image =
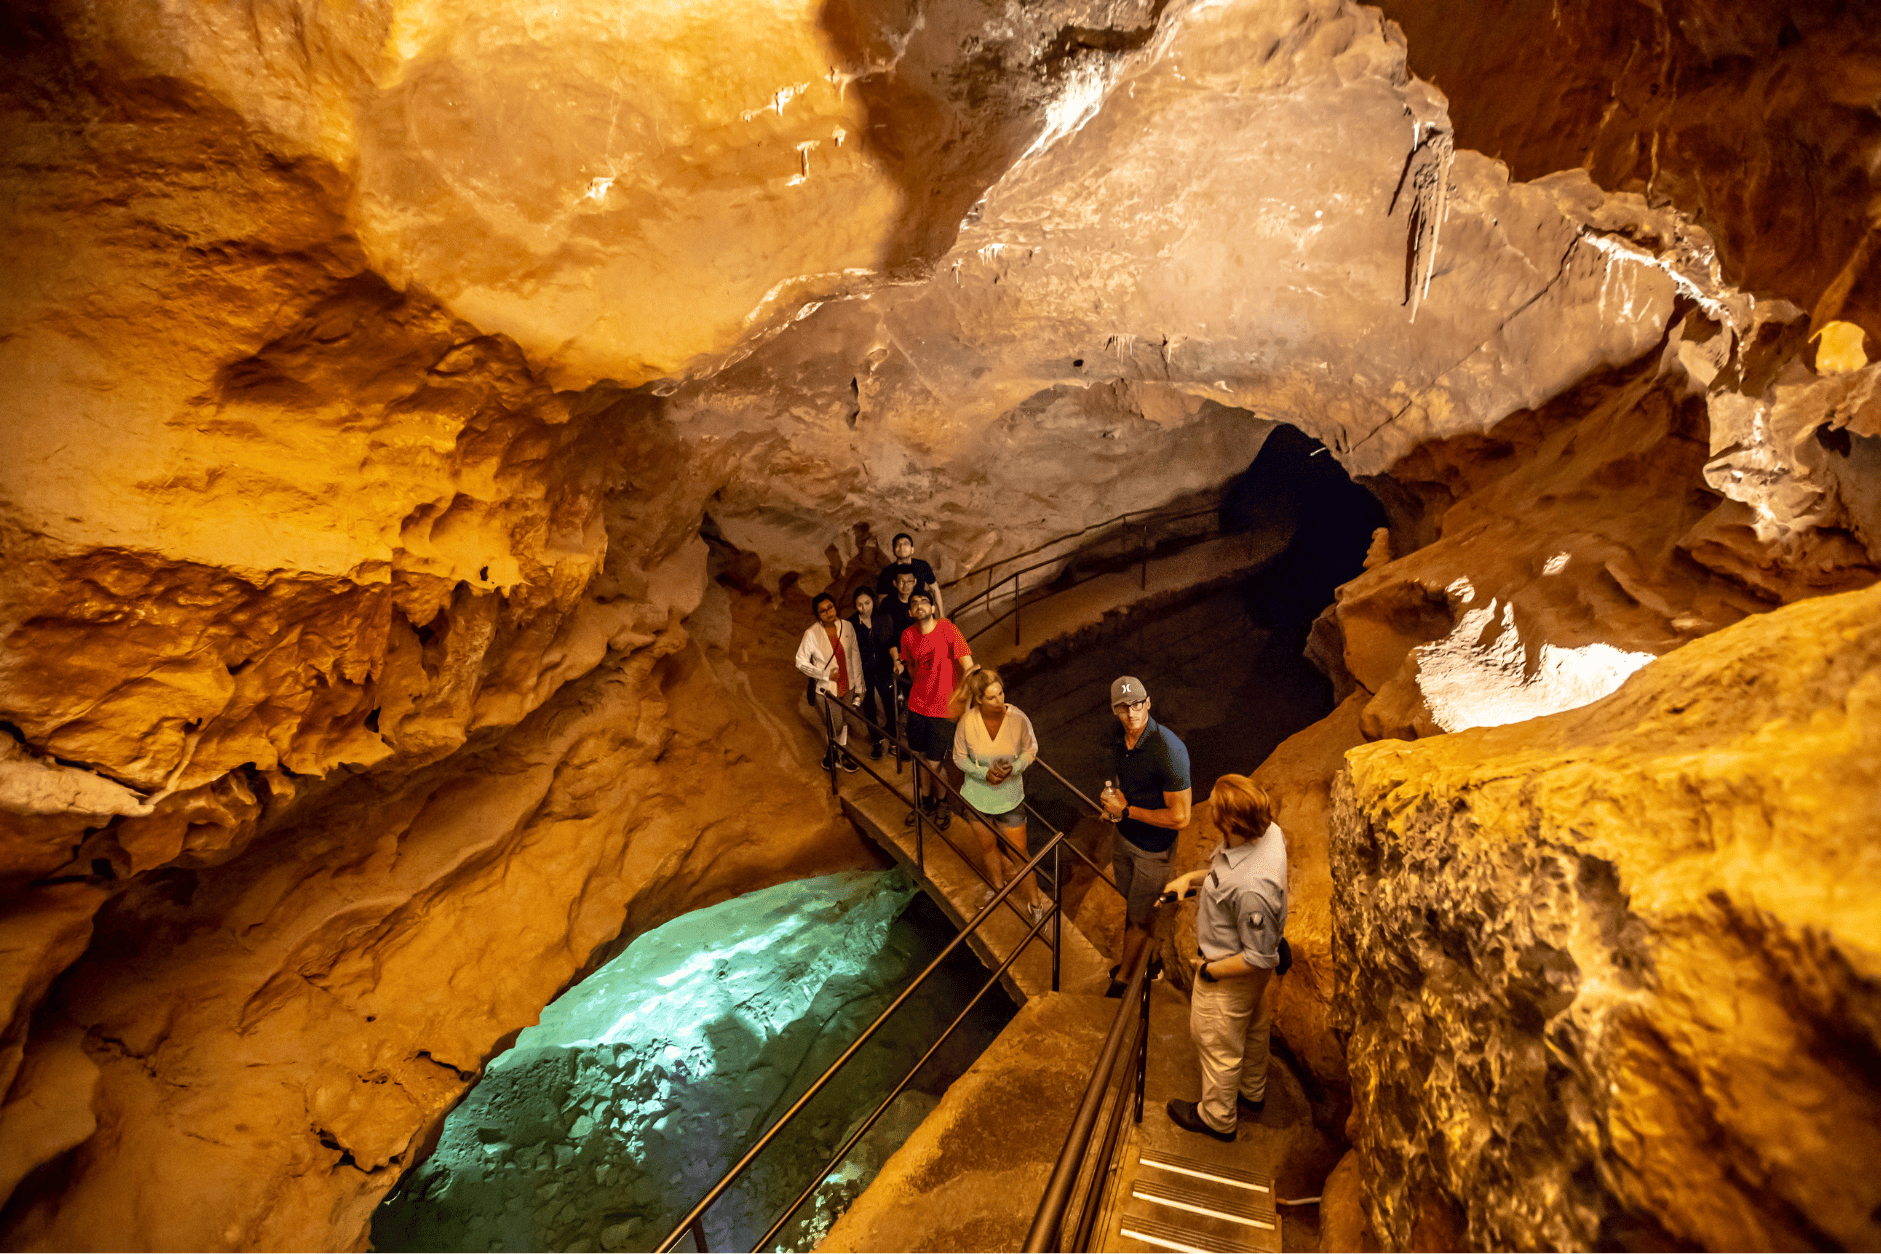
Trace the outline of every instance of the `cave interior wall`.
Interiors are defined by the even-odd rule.
[[[1551,799],[1485,800],[1491,762],[1544,776],[1595,715],[1739,674],[1748,691],[1797,655],[1822,671],[1740,716],[1813,729],[1847,784],[1788,799],[1776,768],[1716,749],[1717,724],[1646,721],[1716,847],[1877,804],[1857,719],[1873,686],[1861,590],[1881,571],[1881,446],[1874,240],[1876,38],[1854,5],[1441,5],[1302,0],[1187,3],[626,5],[593,1],[174,8],[21,0],[4,7],[0,360],[12,383],[0,432],[0,943],[7,955],[0,1051],[0,1224],[16,1246],[348,1247],[478,1073],[557,993],[635,934],[697,906],[866,858],[815,776],[788,655],[808,591],[854,578],[873,556],[865,536],[915,530],[945,576],[1118,514],[1221,488],[1279,421],[1322,443],[1388,512],[1364,574],[1341,587],[1307,645],[1343,701],[1262,763],[1293,845],[1301,975],[1284,988],[1279,1030],[1315,1084],[1355,1095],[1352,1171],[1374,1234],[1396,1245],[1599,1240],[1650,1222],[1693,1245],[1881,1240],[1858,1187],[1821,1190],[1874,1086],[1821,1042],[1864,1039],[1881,935],[1870,916],[1807,896],[1863,864],[1859,837],[1785,866],[1800,895],[1771,903],[1720,869],[1575,829],[1559,839],[1611,865],[1576,890],[1621,931],[1531,932],[1576,963],[1725,964],[1748,992],[1710,999],[1672,980],[1619,1000],[1546,962],[1483,994],[1465,1031],[1428,1003],[1450,967],[1390,956],[1394,924],[1334,890],[1353,857],[1461,858],[1475,899],[1416,869],[1394,880],[1480,975],[1491,954],[1473,919],[1578,907],[1522,833],[1645,787],[1577,765]],[[1821,1062],[1804,1096],[1836,1108],[1800,1131],[1719,1079],[1744,1056],[1695,1046],[1723,1005],[1757,1006],[1766,1042]],[[1487,1130],[1569,1044],[1575,1093],[1618,1083],[1556,1147],[1494,1154],[1435,1132],[1464,1110]],[[1383,766],[1405,741],[1452,773],[1424,790]],[[1401,1078],[1440,1061],[1476,1078],[1420,1099]],[[1424,1016],[1427,1052],[1392,1053],[1377,1025]],[[1710,1171],[1730,1204],[1705,1208],[1677,1180]],[[1720,955],[1689,939],[1717,916],[1737,939]],[[1466,1056],[1491,1037],[1521,1066]],[[1693,894],[1652,895],[1688,864]]]

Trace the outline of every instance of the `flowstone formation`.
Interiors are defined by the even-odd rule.
[[[1881,335],[1881,271],[1875,266],[1877,182],[1873,156],[1881,142],[1873,91],[1881,38],[1856,7],[1794,0],[1671,0],[1651,5],[1619,0],[1545,7],[1502,0],[1473,5],[1466,21],[1444,0],[1386,0],[1378,7],[1405,29],[1412,71],[1450,92],[1457,143],[1505,162],[1517,178],[1530,179],[1564,168],[1584,167],[1603,188],[1642,193],[1680,205],[1713,236],[1731,282],[1746,290],[1777,292],[1813,313],[1813,330],[1840,319]]]
[[[1881,1052],[1881,916],[1865,886],[1881,867],[1873,832],[1881,809],[1881,589],[1819,598],[1749,619],[1662,657],[1605,700],[1523,725],[1369,746],[1349,754],[1350,774],[1337,790],[1332,854],[1341,999],[1374,1226],[1396,1248],[1573,1248],[1658,1241],[1709,1248],[1871,1247],[1881,1240],[1881,1094],[1874,1061]]]
[[[1406,25],[1344,0],[696,5],[554,3],[207,6],[24,0],[0,14],[1,363],[11,384],[0,429],[0,940],[9,956],[0,1044],[0,1228],[19,1247],[347,1247],[487,1061],[557,993],[630,936],[694,907],[859,858],[791,710],[802,686],[787,662],[804,593],[868,565],[885,534],[917,530],[945,578],[1072,530],[1221,485],[1279,421],[1317,438],[1387,506],[1392,525],[1313,643],[1346,703],[1269,760],[1302,871],[1302,967],[1282,1028],[1319,1083],[1343,1085],[1326,814],[1342,751],[1370,737],[1442,737],[1590,698],[1750,616],[1872,583],[1881,564],[1881,420],[1873,320],[1874,37],[1854,9],[1799,5],[1393,6]],[[1684,1123],[1661,1139],[1715,1159],[1725,1142]],[[1558,69],[1580,86],[1539,109],[1524,103]],[[1811,1211],[1794,1231],[1842,1234]]]

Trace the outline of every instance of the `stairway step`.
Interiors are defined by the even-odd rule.
[[[1270,1178],[1239,1168],[1154,1150],[1145,1150],[1138,1155],[1140,1166],[1207,1184],[1219,1185],[1254,1195],[1258,1204],[1264,1204],[1267,1213],[1273,1213],[1273,1192]]]
[[[1242,1229],[1238,1232],[1218,1234],[1203,1231],[1191,1225],[1174,1223],[1159,1218],[1128,1213],[1122,1218],[1119,1235],[1126,1241],[1133,1241],[1155,1250],[1190,1251],[1200,1254],[1241,1254],[1246,1251],[1267,1254],[1280,1251],[1281,1244],[1277,1221],[1272,1232]]]
[[[1133,1186],[1133,1196],[1190,1212],[1266,1229],[1272,1228],[1276,1213],[1269,1198],[1239,1189],[1145,1180],[1139,1175]]]

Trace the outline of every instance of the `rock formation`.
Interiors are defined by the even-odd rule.
[[[1541,1151],[1419,1162],[1462,1090],[1409,1094],[1365,1007],[1402,1017],[1412,997],[1381,965],[1396,926],[1334,890],[1348,850],[1425,839],[1376,808],[1393,753],[1459,754],[1429,795],[1465,797],[1512,757],[1546,777],[1574,728],[1674,683],[1693,657],[1776,688],[1788,662],[1756,633],[1786,631],[1830,673],[1834,630],[1857,640],[1881,553],[1881,413],[1873,252],[1874,36],[1849,8],[1698,0],[1577,10],[1313,0],[769,5],[270,3],[242,8],[19,0],[0,14],[1,361],[11,382],[0,432],[0,949],[0,1155],[6,1240],[17,1247],[348,1247],[481,1068],[564,986],[635,933],[700,904],[857,860],[791,710],[800,686],[784,661],[812,591],[873,561],[882,534],[916,529],[946,577],[1063,532],[1225,483],[1278,421],[1318,438],[1391,512],[1389,541],[1323,620],[1312,644],[1346,699],[1268,762],[1300,867],[1302,972],[1282,1004],[1282,1033],[1319,1084],[1355,1086],[1366,1213],[1389,1243],[1588,1241],[1651,1210],[1682,1241],[1872,1242],[1851,1181],[1806,1187],[1807,1145],[1779,1154],[1763,1099],[1715,1085],[1705,1042],[1606,1031],[1617,989],[1560,984],[1555,967],[1489,979],[1475,1027],[1516,1049],[1535,1004],[1573,1021],[1563,1112],[1608,1079],[1634,1086]],[[1796,849],[1793,902],[1751,906],[1722,867],[1689,863],[1692,895],[1651,918],[1672,932],[1729,911],[1729,953],[1643,940],[1663,1000],[1682,961],[1723,966],[1742,1000],[1637,1012],[1670,1031],[1737,1003],[1813,1061],[1809,1135],[1855,1144],[1866,1089],[1846,1074],[1873,935],[1806,894],[1847,875],[1819,849]],[[1515,878],[1514,804],[1473,826],[1446,812],[1442,837],[1507,920],[1570,890]],[[1781,793],[1760,741],[1737,786],[1682,799],[1722,831]],[[1666,852],[1637,849],[1573,893],[1635,898]],[[1789,796],[1767,822],[1784,840],[1826,822],[1828,793]],[[1769,1188],[1727,1214],[1665,1182],[1700,1163],[1720,1182],[1705,1199]],[[1791,720],[1830,719],[1831,680],[1801,694],[1783,680]],[[1708,743],[1687,723],[1657,720],[1641,755]],[[1772,1001],[1766,954],[1823,974]],[[1512,1091],[1490,1087],[1468,1109],[1522,1126]],[[1430,744],[1362,750],[1328,820],[1348,748],[1392,736]],[[1433,1017],[1431,1065],[1474,1046]],[[1406,899],[1450,891],[1418,871]]]
[[[1356,750],[1336,794],[1333,851],[1337,952],[1374,1223],[1389,1246],[1421,1245],[1419,1227],[1451,1216],[1450,1243],[1479,1248],[1567,1248],[1659,1238],[1702,1248],[1866,1247],[1881,1239],[1881,1093],[1875,1073],[1881,921],[1862,885],[1874,871],[1881,794],[1881,589],[1805,601],[1740,623],[1662,657],[1605,700],[1533,722]]]

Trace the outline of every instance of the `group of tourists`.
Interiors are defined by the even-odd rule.
[[[1220,839],[1205,868],[1171,880],[1168,868],[1177,833],[1191,821],[1194,803],[1188,750],[1179,737],[1152,717],[1148,688],[1135,676],[1121,676],[1111,684],[1110,774],[1097,798],[1103,817],[1117,827],[1112,854],[1113,879],[1125,902],[1126,931],[1106,996],[1122,996],[1121,973],[1131,970],[1151,940],[1159,901],[1193,894],[1199,898],[1190,1029],[1201,1061],[1204,1088],[1199,1102],[1169,1101],[1169,1118],[1189,1131],[1231,1142],[1240,1115],[1258,1116],[1264,1105],[1274,973],[1282,968],[1288,891],[1285,841],[1268,794],[1244,775],[1222,775],[1210,796],[1210,817]],[[930,563],[914,557],[914,539],[904,532],[893,539],[893,557],[873,586],[854,589],[848,619],[827,593],[812,600],[817,621],[805,630],[795,660],[807,680],[805,708],[826,736],[825,769],[853,771],[847,711],[860,712],[875,761],[889,751],[916,756],[915,805],[944,832],[953,818],[940,781],[943,763],[957,768],[988,884],[979,901],[985,905],[1051,838],[1027,823],[1023,777],[1039,755],[1037,735],[1028,717],[1009,701],[997,670],[976,665],[964,635],[944,617],[940,590]],[[1043,870],[1011,893],[1035,923],[1051,908],[1052,880]],[[903,822],[918,822],[913,808]]]

